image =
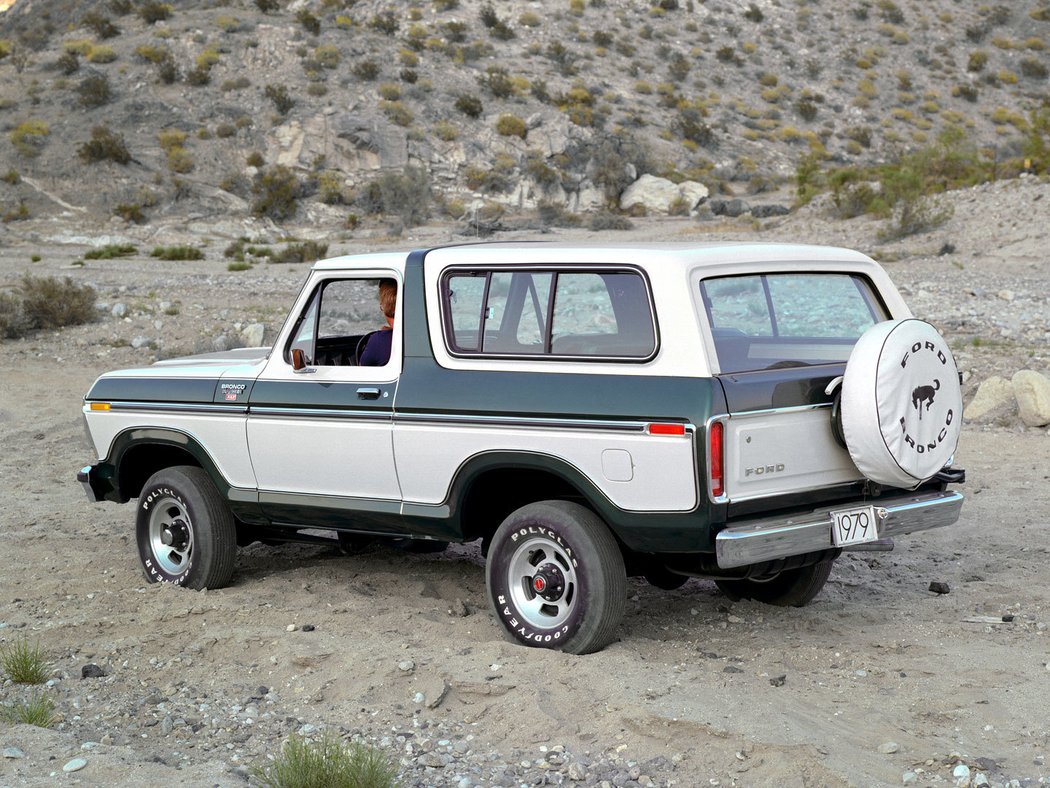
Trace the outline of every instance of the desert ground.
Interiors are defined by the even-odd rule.
[[[48,687],[61,718],[52,730],[0,723],[0,786],[244,785],[290,733],[314,734],[321,728],[384,748],[400,764],[405,785],[506,786],[550,784],[724,786],[1050,785],[1050,432],[1008,417],[965,427],[957,464],[967,470],[963,516],[955,526],[900,539],[892,552],[843,554],[824,592],[805,609],[783,609],[726,600],[710,581],[694,580],[669,593],[632,578],[620,639],[600,653],[583,657],[518,647],[502,639],[485,600],[483,562],[477,544],[454,546],[440,555],[413,555],[382,547],[349,557],[320,545],[243,548],[231,587],[201,592],[146,584],[135,554],[132,507],[88,503],[74,473],[92,457],[82,427],[81,398],[95,377],[106,370],[234,343],[242,326],[258,321],[272,338],[308,267],[259,263],[248,271],[228,272],[220,251],[233,237],[199,218],[118,232],[42,220],[0,229],[0,285],[14,284],[23,272],[71,277],[98,289],[99,321],[0,344],[0,644],[26,638],[41,645],[55,669]],[[870,220],[831,221],[818,204],[770,222],[710,223],[688,218],[638,221],[632,231],[599,235],[577,229],[511,236],[565,240],[787,240],[842,244],[878,255],[917,315],[939,325],[957,354],[968,401],[981,380],[1026,369],[1050,373],[1050,185],[1024,178],[951,194],[955,218],[937,231],[879,247]],[[105,234],[149,247],[174,241],[208,244],[204,261],[164,263],[145,256],[73,264]],[[395,240],[367,230],[331,236],[330,254],[463,241],[450,226],[427,226]],[[0,703],[15,703],[27,690],[7,682],[0,686]],[[104,677],[81,678],[87,664],[101,666]],[[931,581],[947,583],[949,594],[931,593]],[[87,761],[78,771],[62,771],[75,758]]]

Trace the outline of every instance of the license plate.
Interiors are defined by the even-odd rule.
[[[874,506],[865,506],[831,512],[832,522],[832,541],[834,546],[841,547],[875,541],[879,538],[877,531],[877,518]]]

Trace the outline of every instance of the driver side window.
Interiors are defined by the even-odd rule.
[[[378,330],[384,330],[387,322],[379,306],[378,297],[380,278],[340,278],[325,280],[318,285],[300,316],[285,355],[290,364],[293,349],[302,349],[308,365],[320,367],[358,365],[369,337]]]

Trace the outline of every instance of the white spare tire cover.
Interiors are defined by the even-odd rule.
[[[916,318],[881,322],[871,327],[861,336],[851,353],[842,384],[841,413],[843,433],[851,458],[865,477],[880,484],[911,489],[937,474],[956,451],[962,423],[962,399],[957,368],[947,343],[932,325]]]

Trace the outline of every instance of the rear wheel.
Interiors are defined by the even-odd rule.
[[[159,471],[150,477],[139,496],[136,523],[136,535],[140,558],[146,578],[151,582],[165,582],[197,589],[222,587],[228,584],[232,575],[237,545],[237,531],[234,518],[226,503],[204,470],[194,466],[174,466]]]
[[[794,569],[784,570],[767,578],[729,579],[716,579],[716,585],[724,594],[734,601],[742,599],[750,599],[772,605],[802,607],[814,599],[822,589],[829,577],[835,558],[829,558],[814,564]]]
[[[487,586],[493,609],[508,638],[529,646],[556,649],[575,654],[584,654],[600,650],[613,640],[624,612],[626,595],[626,574],[623,559],[616,541],[604,523],[591,511],[577,504],[563,501],[547,501],[527,505],[513,512],[501,525],[492,538],[486,564]]]

